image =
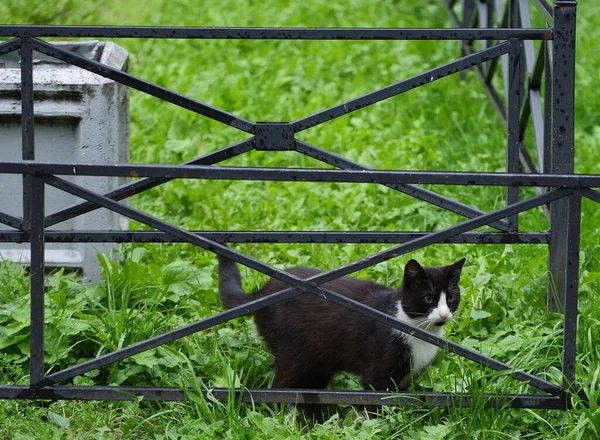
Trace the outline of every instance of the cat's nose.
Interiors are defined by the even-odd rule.
[[[446,310],[443,310],[439,312],[440,319],[447,320],[450,315],[450,312]]]

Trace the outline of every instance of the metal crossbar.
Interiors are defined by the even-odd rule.
[[[463,0],[460,15],[455,1],[441,0],[457,29],[212,28],[61,26],[0,26],[0,35],[14,38],[0,44],[0,55],[21,50],[22,161],[0,162],[0,173],[23,175],[23,218],[0,212],[0,222],[14,229],[0,231],[0,242],[31,242],[31,338],[29,386],[0,385],[0,399],[96,399],[119,400],[142,396],[148,400],[184,400],[185,389],[150,387],[66,386],[60,383],[134,355],[303,294],[313,294],[530,385],[544,394],[485,395],[487,405],[501,407],[567,409],[570,393],[574,391],[577,320],[578,264],[582,196],[600,203],[600,175],[576,175],[573,171],[573,129],[575,1],[557,1],[553,7],[544,0],[529,1],[544,15],[549,27],[532,30],[528,0],[482,1]],[[459,59],[343,103],[290,122],[252,122],[121,71],[77,55],[40,39],[48,37],[343,40],[462,40],[463,55]],[[233,260],[287,284],[286,289],[185,326],[53,373],[44,374],[44,249],[47,242],[155,242],[190,243]],[[551,267],[564,310],[562,384],[557,384],[453,342],[322,287],[324,283],[436,243],[548,243]],[[55,163],[35,160],[33,57],[34,50],[110,79],[252,135],[252,137],[179,165]],[[206,179],[377,183],[466,218],[460,223],[437,232],[225,231],[189,231],[118,202],[174,179]],[[476,173],[375,170],[294,138],[302,131],[470,68],[479,75],[507,131],[507,173]],[[390,248],[307,279],[301,279],[223,245],[237,242],[395,243]],[[243,401],[338,404],[470,406],[469,395],[442,393],[391,393],[355,391],[239,389],[235,396]],[[221,161],[255,150],[268,151],[295,151],[339,169],[285,169],[213,166]],[[488,213],[423,188],[419,184],[506,186],[506,206]],[[58,224],[103,207],[155,229],[151,231],[51,231],[46,228]],[[103,195],[95,193],[58,176],[125,176],[142,178]],[[551,230],[544,232],[519,232],[518,214],[536,208],[550,206]],[[86,200],[48,215],[43,207],[47,185]],[[536,163],[523,139],[531,118],[534,132]],[[519,187],[533,187],[537,192],[534,197],[522,200]],[[500,67],[503,71],[503,91],[491,83]],[[222,400],[229,399],[229,390],[213,389],[211,395]],[[483,225],[495,228],[497,232],[472,232]],[[482,50],[473,49],[476,40],[481,42]],[[541,44],[536,56],[534,40]]]

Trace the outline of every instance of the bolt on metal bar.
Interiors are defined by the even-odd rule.
[[[567,199],[569,203],[568,216],[566,220],[567,243],[566,256],[567,264],[565,278],[564,315],[563,346],[563,362],[562,369],[563,377],[562,390],[566,392],[572,388],[575,382],[576,347],[577,343],[577,302],[578,304],[580,235],[581,221],[581,193],[577,191]]]
[[[189,231],[206,239],[220,243],[358,243],[362,244],[371,243],[404,243],[426,236],[432,232],[401,232],[379,231],[375,232],[337,231],[196,231]],[[164,232],[130,230],[126,231],[85,230],[71,231],[54,231],[46,231],[45,237],[46,243],[181,243],[186,241],[179,238],[175,238]],[[440,243],[483,244],[548,244],[548,233],[541,232],[508,233],[490,232],[468,232],[440,241]],[[19,231],[0,231],[0,242],[22,242],[27,240],[26,234]]]
[[[465,217],[470,218],[476,217],[485,214],[485,212],[464,204],[431,191],[414,185],[400,184],[386,184],[385,186],[429,203]],[[371,171],[372,169],[335,154],[311,145],[302,141],[296,141],[296,151],[325,163],[347,170],[360,170]],[[508,231],[508,225],[504,220],[488,225],[502,231]]]
[[[33,40],[33,44],[36,50],[45,54],[112,80],[188,110],[248,133],[253,133],[254,124],[250,121],[185,96],[144,80],[122,71],[92,60],[85,58],[46,42],[39,40]]]
[[[350,113],[389,98],[440,79],[482,63],[488,60],[503,55],[509,51],[508,43],[501,43],[492,47],[466,56],[441,66],[422,73],[346,102],[297,120],[293,122],[294,132],[299,132]]]
[[[184,163],[184,165],[212,165],[217,163],[240,155],[254,149],[254,138],[250,138],[216,151]],[[144,178],[137,181],[126,184],[104,195],[113,200],[122,200],[150,189],[172,180],[169,178]],[[64,208],[46,217],[46,226],[52,226],[68,220],[80,215],[96,210],[100,207],[91,202],[83,202]]]
[[[44,256],[45,244],[44,235],[45,227],[44,223],[45,187],[42,177],[30,176],[32,193],[30,199],[31,223],[31,272],[30,281],[31,285],[30,300],[30,383],[31,387],[41,387],[44,377],[44,296],[45,292],[44,285],[45,275],[44,270],[45,266]]]
[[[370,391],[301,389],[271,389],[249,388],[230,390],[226,388],[213,388],[209,390],[201,390],[204,396],[210,396],[220,401],[228,401],[233,390],[235,402],[254,403],[289,403],[302,404],[319,402],[328,405],[385,405],[408,406],[418,404],[433,406],[470,406],[472,398],[471,394],[429,392],[401,393]],[[17,399],[70,400],[104,400],[123,401],[132,400],[136,397],[142,397],[147,401],[184,401],[188,393],[195,394],[197,390],[168,387],[100,386],[55,386],[32,390],[25,386],[0,386],[0,398]],[[565,409],[560,397],[535,394],[510,394],[504,395],[484,393],[485,407],[552,409]]]
[[[512,38],[542,40],[551,38],[546,29],[480,29],[384,28],[247,28],[225,27],[142,27],[120,26],[45,26],[4,25],[0,27],[0,36],[37,37],[83,37],[106,38],[161,38],[210,39],[248,39],[267,40],[274,39],[297,40],[487,40],[495,40]]]
[[[55,177],[47,177],[46,181],[51,185],[83,198],[93,200],[116,212],[159,229],[168,231],[174,235],[183,237],[193,244],[196,244],[213,252],[227,254],[235,260],[303,290],[321,296],[325,293],[331,297],[336,298],[337,294],[315,286],[316,281],[320,284],[343,275],[340,271],[347,270],[350,265],[304,280],[297,278],[212,242],[212,249],[192,234],[128,207],[124,207],[118,203]],[[362,310],[364,314],[391,325],[403,331],[410,331],[411,335],[460,354],[472,360],[483,361],[484,365],[501,370],[511,370],[511,367],[441,338],[435,335],[369,308],[359,303],[355,304],[349,303],[352,308]],[[145,345],[161,341],[159,345],[166,342],[163,335],[117,351],[96,359],[48,376],[45,383],[49,384],[59,380],[64,380],[135,354],[151,347]],[[523,372],[515,372],[514,377],[546,391],[558,389],[555,385]],[[563,197],[569,190],[557,190],[537,198],[542,203],[555,197]],[[529,209],[530,201],[525,201],[520,204],[511,206],[492,214],[498,216],[500,211],[520,209]],[[433,233],[430,237],[451,233],[451,229],[461,229],[465,227],[461,224],[440,233]],[[374,260],[364,266],[364,259],[354,264],[366,267],[378,263]],[[390,259],[400,255],[390,253],[381,260]],[[464,223],[471,223],[472,229],[480,226],[472,220]],[[278,292],[286,295],[291,288]],[[346,298],[342,297],[335,300],[344,302]],[[418,247],[428,245],[424,242]],[[356,268],[349,273],[360,269]],[[372,257],[381,256],[377,254]]]
[[[51,174],[69,176],[79,175],[92,176],[124,176],[229,180],[256,180],[306,182],[375,183],[387,184],[401,182],[407,184],[457,185],[482,186],[532,186],[569,188],[600,187],[600,174],[521,174],[477,172],[447,172],[374,170],[368,171],[290,168],[267,168],[210,166],[163,165],[127,164],[111,164],[51,163],[36,161],[0,161],[0,173],[15,174]]]
[[[14,39],[2,42],[0,42],[0,56],[1,56],[19,49],[21,46],[21,41],[23,41],[19,38],[14,38]]]
[[[34,97],[33,68],[33,52],[31,38],[24,38],[21,42],[21,122],[22,148],[22,160],[31,160],[35,159],[34,135]],[[31,207],[30,200],[32,193],[32,179],[30,175],[23,175],[23,196],[22,200],[23,208],[23,218],[22,225],[25,231],[29,231],[31,224]]]

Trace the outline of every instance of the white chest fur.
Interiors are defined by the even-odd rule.
[[[405,335],[407,341],[411,347],[411,353],[413,368],[418,372],[422,372],[434,359],[439,349],[440,348],[436,346],[409,335]],[[437,327],[431,330],[431,332],[441,337],[443,333],[443,327]]]
[[[393,331],[402,337],[410,346],[411,352],[412,368],[418,372],[422,372],[434,359],[439,349],[439,347],[397,330]],[[398,303],[398,310],[396,314],[396,318],[408,323],[415,324],[404,311],[400,303]],[[429,331],[439,336],[443,336],[443,326],[434,326],[428,328]]]

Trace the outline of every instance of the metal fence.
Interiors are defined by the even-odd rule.
[[[31,319],[30,386],[0,385],[0,399],[103,399],[122,400],[142,395],[146,400],[184,400],[185,391],[175,388],[59,385],[82,374],[307,292],[321,296],[342,306],[497,371],[502,371],[540,391],[536,394],[488,395],[488,405],[537,408],[567,408],[575,385],[575,360],[581,203],[582,196],[600,203],[600,176],[573,174],[575,17],[576,1],[557,1],[552,7],[543,0],[476,1],[464,0],[457,6],[453,0],[442,0],[458,29],[181,28],[48,26],[0,26],[0,36],[13,38],[0,44],[0,55],[20,49],[23,161],[0,162],[0,172],[23,175],[24,210],[22,219],[0,212],[0,221],[15,230],[0,232],[0,241],[31,243]],[[346,40],[462,40],[462,54],[457,60],[292,122],[253,122],[189,98],[116,69],[79,56],[41,39],[47,37]],[[269,296],[51,374],[44,374],[44,248],[46,242],[77,242],[186,242],[228,258],[286,283],[291,287]],[[550,265],[564,310],[563,379],[560,385],[482,354],[320,287],[323,283],[435,243],[540,243],[549,245]],[[126,85],[252,135],[249,139],[178,165],[46,163],[35,161],[34,130],[34,93],[32,54],[34,50]],[[465,221],[438,232],[214,232],[185,230],[117,202],[174,179],[206,179],[378,183],[465,217]],[[472,68],[481,78],[507,130],[507,173],[387,171],[374,170],[294,138],[297,133],[433,81]],[[304,280],[224,246],[236,242],[395,243],[389,249]],[[248,389],[235,391],[243,401],[339,404],[404,405],[419,403],[434,405],[470,405],[471,396],[465,394],[308,390]],[[210,166],[252,150],[299,152],[339,169],[284,169]],[[505,186],[507,206],[492,212],[484,212],[426,189],[419,184]],[[151,227],[157,231],[50,231],[45,228],[103,207]],[[133,176],[142,178],[107,194],[93,193],[58,176]],[[545,232],[520,232],[516,215],[530,209],[549,206],[551,229]],[[48,185],[87,200],[58,212],[44,213],[45,190]],[[538,7],[547,20],[546,28],[530,28],[529,3]],[[524,134],[530,118],[533,122],[537,164],[524,144]],[[495,72],[503,71],[504,91],[491,86]],[[519,187],[534,187],[536,196],[520,200]],[[219,399],[228,399],[228,389],[213,389],[211,394]],[[496,232],[471,232],[482,226],[491,226]],[[534,41],[542,42],[536,56]]]

